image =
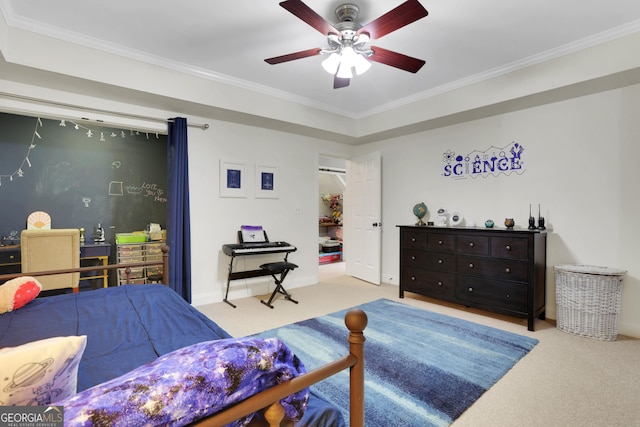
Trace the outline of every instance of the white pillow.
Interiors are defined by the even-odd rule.
[[[77,388],[77,373],[79,363],[86,346],[86,336],[55,337],[32,342],[16,347],[11,347],[0,349],[0,364],[2,371],[0,378],[0,406],[45,406],[53,402],[76,394]]]

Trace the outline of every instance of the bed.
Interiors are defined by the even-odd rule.
[[[224,407],[212,414],[197,406],[177,424],[220,425],[243,425],[251,419],[251,425],[291,425],[297,417],[296,426],[345,426],[343,415],[334,406],[307,390],[310,385],[345,369],[350,369],[352,387],[350,422],[351,426],[363,425],[364,413],[362,393],[364,385],[363,354],[364,337],[362,331],[366,325],[366,315],[358,310],[349,313],[344,320],[349,328],[349,350],[345,349],[346,356],[309,373],[299,368],[295,355],[287,354],[286,343],[266,342],[255,343],[248,338],[233,338],[224,330],[185,301],[170,288],[161,284],[130,285],[38,298],[18,309],[0,315],[0,349],[8,347],[14,348],[54,337],[86,338],[85,348],[77,362],[77,395],[60,400],[55,399],[53,387],[35,392],[51,399],[51,404],[65,406],[65,421],[68,413],[73,414],[74,405],[84,410],[109,392],[120,391],[134,379],[145,378],[144,388],[148,395],[142,395],[147,404],[149,396],[161,393],[161,382],[148,382],[150,369],[163,373],[159,377],[165,378],[168,369],[191,369],[196,380],[210,371],[212,375],[220,369],[207,369],[218,359],[244,351],[248,353],[259,345],[262,353],[274,355],[268,366],[275,371],[263,374],[262,360],[254,380],[244,386],[255,391],[245,394],[236,392],[233,399],[218,403]],[[0,392],[28,377],[24,370],[11,373],[1,372],[4,379]],[[197,392],[200,399],[216,393],[200,390],[195,379],[188,392]],[[74,364],[73,356],[67,356],[65,368]],[[30,366],[29,375],[33,376],[40,365]],[[211,411],[211,402],[205,402],[206,410]],[[226,367],[231,364],[226,358],[221,364]],[[73,348],[72,344],[64,344],[64,348]],[[120,408],[123,413],[132,408]],[[226,372],[225,378],[233,377]],[[123,266],[108,266],[112,269]],[[256,384],[263,384],[262,390]]]

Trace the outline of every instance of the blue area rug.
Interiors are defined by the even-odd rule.
[[[416,308],[384,298],[358,306],[368,315],[368,325],[364,332],[366,338],[365,349],[365,426],[370,427],[410,426],[414,427],[437,426],[448,426],[537,344],[538,340]],[[346,339],[348,332],[344,324],[344,316],[348,310],[344,310],[332,314],[296,323],[258,334],[261,337],[277,337],[286,343],[303,362],[309,371],[347,354],[348,346]],[[313,386],[314,392],[340,408],[348,423],[349,415],[349,374],[345,371]]]

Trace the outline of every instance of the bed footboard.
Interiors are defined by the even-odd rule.
[[[193,423],[194,426],[207,427],[214,427],[223,426],[233,421],[253,413],[265,409],[264,413],[270,427],[280,426],[284,416],[284,408],[279,404],[279,400],[325,379],[347,368],[350,368],[350,426],[355,427],[364,427],[364,344],[365,340],[364,333],[368,320],[365,312],[359,309],[352,309],[345,315],[345,323],[350,332],[348,337],[349,347],[349,355],[257,394],[225,410]]]

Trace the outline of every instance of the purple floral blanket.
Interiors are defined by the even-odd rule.
[[[65,426],[182,426],[219,411],[259,392],[304,373],[305,369],[301,361],[278,339],[241,338],[203,342],[176,350],[128,373],[53,404],[64,406]],[[307,389],[281,400],[288,418],[299,420],[303,415],[307,405],[309,393]],[[230,426],[244,426],[249,423],[253,415],[230,424]]]

